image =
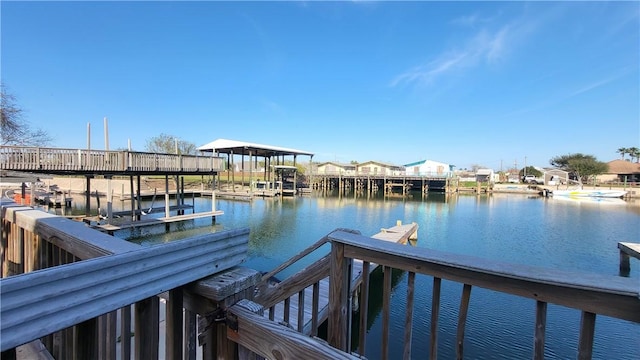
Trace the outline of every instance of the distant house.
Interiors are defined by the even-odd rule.
[[[478,169],[476,172],[475,177],[477,182],[495,182],[495,175],[493,169],[488,169],[484,168],[486,169]]]
[[[598,179],[602,182],[640,182],[640,163],[636,163],[629,161],[621,160],[619,159],[608,162],[609,169],[607,173],[598,176]]]
[[[404,165],[405,169],[405,175],[410,176],[416,176],[439,177],[452,177],[453,173],[451,165],[431,160],[423,160],[420,161]]]
[[[357,164],[357,171],[358,175],[404,175],[404,167],[400,166],[374,161],[368,161],[368,162]]]
[[[324,175],[356,175],[356,164],[346,164],[334,162],[326,162],[317,165],[317,169],[316,173]]]

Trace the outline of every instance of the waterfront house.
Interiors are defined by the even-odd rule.
[[[404,167],[396,165],[381,162],[373,161],[370,161],[355,165],[357,168],[357,175],[404,175]]]
[[[452,166],[448,164],[431,160],[424,160],[404,165],[405,169],[405,175],[410,176],[444,177],[448,178],[453,175]]]
[[[327,175],[355,175],[356,171],[356,164],[347,164],[335,162],[326,162],[317,165],[316,170],[316,174]]]
[[[604,174],[598,176],[599,182],[640,182],[640,163],[617,159],[612,161],[608,162],[608,172]]]

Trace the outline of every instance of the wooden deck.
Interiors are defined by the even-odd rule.
[[[203,212],[165,217],[144,219],[143,220],[133,221],[117,224],[106,224],[92,225],[91,227],[98,230],[112,233],[119,230],[138,227],[142,227],[163,224],[167,224],[175,222],[210,217],[216,217],[224,214],[224,212],[220,210],[216,211]]]
[[[38,173],[63,174],[75,174],[135,175],[148,174],[183,174],[206,175],[219,172],[224,169],[224,162],[221,157],[209,156],[165,154],[130,151],[109,151],[77,149],[12,146],[0,146],[0,169],[5,170],[26,171]]]
[[[288,305],[284,302],[276,303],[273,320],[279,323],[284,324],[294,329],[302,329],[302,333],[307,335],[311,334],[312,326],[311,322],[313,305],[313,287],[307,287],[304,291],[303,299],[304,305],[304,325],[300,328],[298,326],[299,300],[299,295],[294,295],[291,297]],[[418,225],[414,223],[403,225],[397,225],[388,229],[382,228],[380,232],[372,236],[372,238],[389,242],[407,244],[410,239],[417,239],[417,231]],[[319,296],[318,307],[319,311],[318,322],[322,323],[328,318],[329,292],[329,278],[327,277],[319,281]],[[353,260],[351,289],[356,292],[363,280],[362,273],[363,264],[361,260]],[[370,264],[369,273],[373,272],[377,268],[378,264]],[[289,306],[289,315],[285,321],[285,307]],[[270,318],[269,309],[265,309],[264,316]]]
[[[620,271],[627,274],[630,270],[630,256],[640,260],[640,243],[623,242],[619,242],[618,247],[620,251]]]

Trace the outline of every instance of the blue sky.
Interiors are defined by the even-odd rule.
[[[27,122],[52,134],[54,147],[87,148],[87,123],[91,124],[91,148],[104,149],[103,117],[108,117],[110,149],[126,148],[130,139],[134,150],[144,151],[147,140],[164,132],[198,145],[222,138],[301,149],[315,153],[314,161],[378,160],[400,165],[428,158],[466,168],[475,164],[495,168],[527,165],[548,166],[550,157],[577,152],[592,154],[602,161],[616,160],[618,147],[640,147],[640,2],[626,2],[132,2],[1,2],[1,80],[23,108]]]

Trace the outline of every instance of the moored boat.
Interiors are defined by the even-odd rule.
[[[569,189],[567,190],[555,190],[551,191],[551,195],[556,196],[582,197],[594,197],[617,198],[621,198],[628,192],[624,190],[604,189]]]

